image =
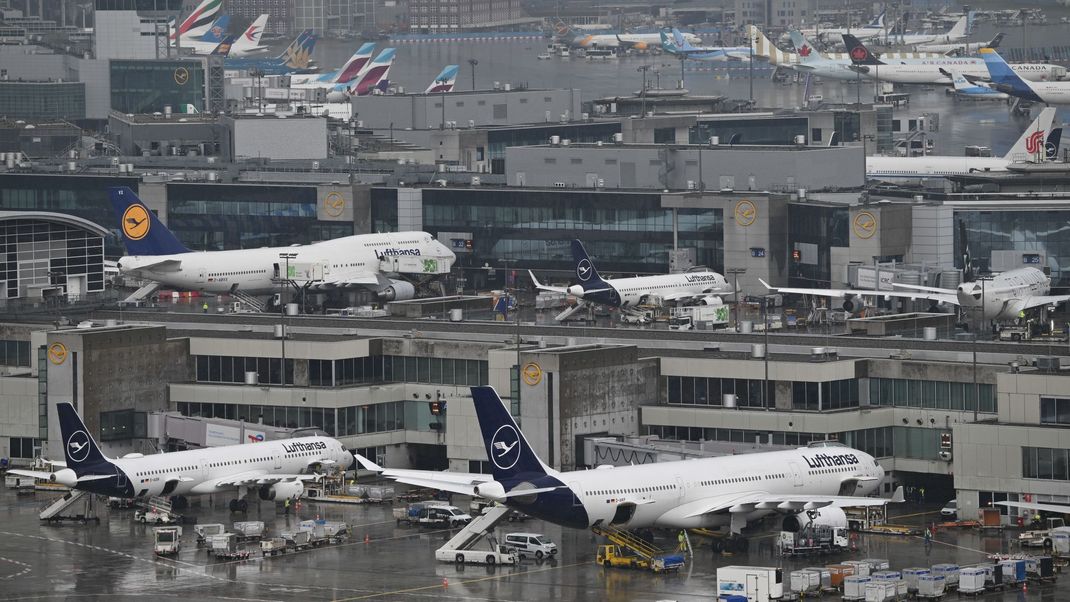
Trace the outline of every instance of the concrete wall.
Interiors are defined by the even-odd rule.
[[[938,205],[913,205],[911,216],[911,224],[912,232],[910,233],[911,247],[908,261],[933,265],[952,266],[957,254],[954,248],[954,232],[953,207]]]
[[[252,118],[226,119],[232,124],[233,138],[232,156],[237,159],[244,158],[266,157],[272,159],[323,159],[327,157],[327,119],[312,117],[282,119],[276,118]]]
[[[864,157],[861,147],[786,147],[623,145],[574,145],[566,146],[544,146],[512,147],[506,149],[506,174],[508,184],[544,187],[560,186],[592,188],[599,179],[605,188],[638,188],[683,190],[704,185],[707,190],[793,190],[800,187],[815,190],[861,187],[864,182]]]
[[[442,122],[442,108],[440,103],[445,99],[445,120],[456,122],[459,127],[467,127],[471,120],[478,126],[555,122],[566,112],[571,118],[579,118],[581,93],[577,88],[564,90],[456,91],[446,95],[376,95],[352,97],[352,118],[362,121],[365,128],[382,129],[392,127],[399,131],[406,128],[421,129],[436,129]],[[546,119],[547,110],[551,116]]]
[[[38,425],[39,421],[38,382],[34,376],[28,374],[21,376],[0,376],[0,458],[10,458],[10,437],[36,438],[39,434]],[[33,361],[36,361],[36,351],[32,349]]]

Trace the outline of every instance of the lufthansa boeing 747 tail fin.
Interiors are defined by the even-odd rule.
[[[119,229],[122,241],[130,255],[169,255],[190,252],[138,197],[129,187],[111,187],[109,191],[110,200],[119,222]]]

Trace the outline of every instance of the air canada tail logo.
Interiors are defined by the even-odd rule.
[[[124,235],[130,240],[141,240],[147,235],[150,229],[150,221],[148,211],[143,205],[137,204],[133,204],[124,211],[121,222],[121,227]]]
[[[799,48],[799,54],[803,57],[807,57],[811,55],[812,50],[809,45],[805,44]]]
[[[859,46],[851,49],[850,56],[853,60],[858,61],[862,61],[868,58],[869,54],[865,48]]]
[[[592,272],[592,265],[590,259],[584,258],[577,264],[576,273],[578,278],[582,281],[586,282],[591,278]]]
[[[495,433],[492,439],[491,446],[491,460],[499,469],[506,470],[510,469],[518,463],[521,451],[521,444],[519,434],[514,426],[506,424],[500,427]]]
[[[78,430],[71,435],[67,441],[67,455],[73,462],[78,463],[82,462],[88,457],[90,450],[90,440],[87,434],[84,430]]]
[[[1030,135],[1026,140],[1025,146],[1028,154],[1037,154],[1041,150],[1045,133],[1041,130],[1037,130]]]

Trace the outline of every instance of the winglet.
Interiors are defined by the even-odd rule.
[[[763,280],[764,279],[758,278],[759,282],[769,290],[772,291],[778,290],[777,289],[773,287]]]
[[[905,501],[904,489],[901,484],[895,491],[892,497],[889,501],[891,503],[901,503]]]
[[[528,272],[529,272],[529,276],[531,279],[533,283],[536,288],[542,288],[543,285],[541,283],[536,277],[533,272],[533,271],[529,269]]]
[[[354,454],[354,459],[366,470],[372,471],[374,472],[381,473],[385,470],[383,468],[370,460],[359,454]]]

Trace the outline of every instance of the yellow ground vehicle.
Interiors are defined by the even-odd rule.
[[[598,547],[596,562],[602,566],[618,567],[649,570],[657,572],[677,570],[684,565],[683,555],[661,555],[648,558],[623,552],[620,546],[615,544],[603,544]]]

